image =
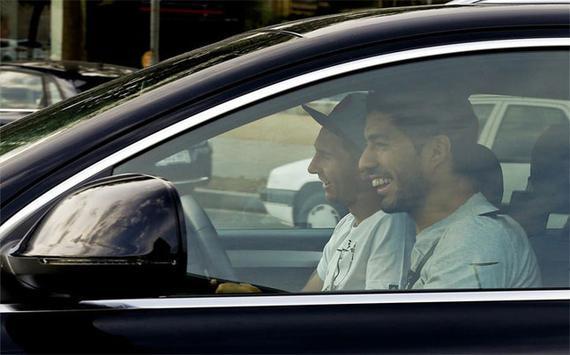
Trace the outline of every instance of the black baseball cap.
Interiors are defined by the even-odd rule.
[[[363,151],[365,147],[364,133],[367,111],[367,93],[351,93],[343,98],[334,108],[331,113],[327,115],[306,105],[302,105],[303,109],[316,121],[322,126],[336,135],[347,141],[360,151]]]

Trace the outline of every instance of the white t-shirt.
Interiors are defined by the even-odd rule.
[[[384,289],[403,289],[410,265],[410,255],[415,239],[415,225],[406,213],[387,214],[382,211],[378,211],[355,226],[355,218],[351,213],[344,217],[336,226],[330,240],[325,246],[322,257],[316,271],[323,282],[323,291],[347,290]]]

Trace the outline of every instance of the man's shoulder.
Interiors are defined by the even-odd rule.
[[[397,213],[387,213],[381,210],[380,210],[375,213],[366,219],[368,222],[376,224],[385,223],[389,224],[390,223],[395,223],[412,224],[414,223],[407,213],[403,212]]]
[[[407,213],[393,213],[391,214],[387,214],[377,223],[379,227],[381,226],[385,227],[383,229],[389,230],[393,233],[394,232],[401,234],[411,234],[415,235],[416,231],[416,227],[415,223]]]
[[[488,250],[495,250],[509,248],[512,239],[521,239],[526,237],[522,228],[517,228],[516,222],[506,216],[497,214],[490,214],[488,215],[478,215],[466,216],[453,222],[444,229],[440,243],[443,245],[452,245],[457,248],[465,249]]]
[[[413,220],[411,218],[408,214],[409,213],[401,212],[400,213],[396,213],[386,214],[385,212],[385,219],[388,220],[393,223],[397,223],[414,224]]]
[[[366,233],[375,235],[384,233],[398,231],[402,233],[415,233],[415,225],[412,219],[408,215],[407,213],[400,213],[388,214],[380,210],[362,221],[355,232],[359,234],[362,233]]]
[[[340,239],[344,239],[349,233],[356,218],[350,213],[346,214],[337,224],[334,229],[330,239],[328,243],[337,243]]]
[[[344,217],[341,218],[335,227],[335,231],[339,230],[340,229],[344,229],[344,228],[352,226],[354,224],[355,218],[351,213],[347,213]]]

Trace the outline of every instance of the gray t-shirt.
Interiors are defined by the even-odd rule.
[[[497,214],[498,209],[486,200],[482,193],[477,193],[449,216],[422,231],[417,237],[411,256],[412,271],[416,273],[423,261],[418,281],[413,284],[413,289],[442,289],[465,288],[479,289],[498,288],[519,288],[540,287],[541,283],[540,273],[534,252],[522,227],[509,216]]]
[[[330,240],[324,248],[323,255],[316,270],[323,283],[323,291],[347,290],[384,289],[402,289],[405,284],[406,277],[410,264],[410,253],[413,246],[415,233],[415,225],[408,215],[402,213],[390,215],[380,211],[362,221],[359,225],[355,226],[355,217],[351,214],[346,215],[337,225]]]

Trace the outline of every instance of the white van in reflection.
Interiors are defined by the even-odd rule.
[[[469,100],[479,121],[479,143],[491,149],[500,161],[503,172],[504,191],[502,201],[504,205],[509,205],[513,191],[525,190],[530,172],[530,155],[535,142],[548,127],[570,120],[570,101],[496,95],[472,95]],[[339,206],[334,206],[326,201],[321,183],[316,176],[307,173],[310,158],[277,167],[270,172],[266,188],[261,197],[269,214],[288,224],[301,227],[324,228],[332,228],[347,211]]]

